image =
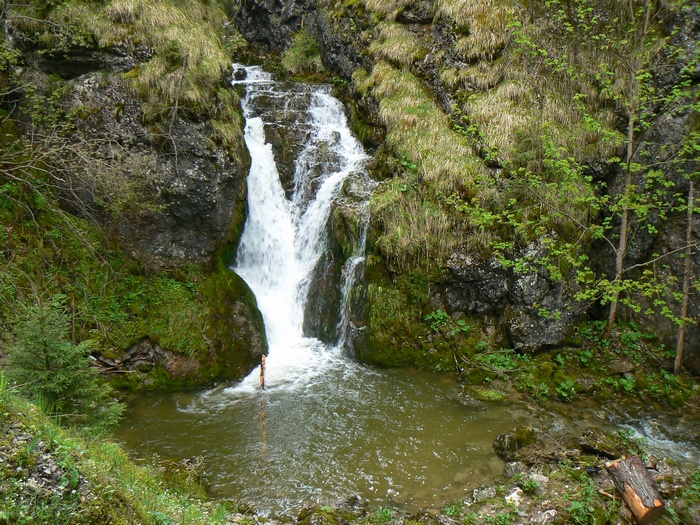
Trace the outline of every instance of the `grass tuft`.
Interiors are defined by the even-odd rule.
[[[385,21],[378,25],[379,33],[379,37],[371,43],[369,50],[372,54],[377,57],[396,64],[410,66],[416,61],[423,59],[428,52],[420,43],[416,36],[409,31],[402,25],[395,22]]]

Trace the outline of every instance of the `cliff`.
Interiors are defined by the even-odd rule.
[[[145,341],[157,351],[145,352],[145,365],[131,377],[130,386],[165,386],[167,376],[186,386],[245,376],[259,361],[266,349],[263,322],[248,287],[225,267],[241,233],[246,211],[246,177],[250,160],[244,145],[239,100],[230,86],[231,65],[230,50],[237,46],[236,33],[226,34],[222,9],[198,3],[112,2],[108,4],[70,1],[57,3],[33,2],[3,10],[2,107],[4,136],[2,146],[3,220],[8,232],[3,238],[4,321],[11,327],[13,301],[32,301],[33,295],[67,294],[76,326],[72,337],[97,339],[102,360],[113,369],[134,357],[126,351]]]
[[[466,319],[494,344],[532,352],[564,345],[579,320],[606,318],[612,305],[621,305],[620,320],[654,326],[665,347],[674,349],[679,318],[687,224],[683,203],[696,170],[694,91],[698,20],[695,2],[673,4],[634,2],[628,13],[614,2],[587,1],[576,9],[564,2],[398,1],[324,2],[245,1],[231,2],[228,11],[243,36],[262,52],[293,53],[301,34],[315,38],[325,70],[347,94],[358,132],[377,157],[376,178],[384,180],[372,200],[372,253],[364,321],[367,325],[366,343],[359,351],[362,358],[385,364],[418,362],[434,345],[424,316],[446,311],[452,319]],[[687,319],[685,366],[698,373],[697,308],[692,300]],[[697,215],[692,216],[691,246],[697,245]],[[691,274],[696,275],[700,258],[693,246]]]

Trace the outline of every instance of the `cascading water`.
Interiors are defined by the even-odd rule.
[[[272,81],[269,74],[254,66],[245,69],[245,79],[234,83],[245,84],[247,91],[242,103],[246,120],[245,138],[252,160],[248,181],[249,214],[239,247],[235,271],[245,279],[255,294],[265,322],[269,346],[269,354],[266,365],[266,387],[273,388],[298,384],[299,377],[320,374],[326,366],[337,365],[346,336],[348,297],[356,273],[363,260],[364,233],[355,255],[347,263],[342,284],[341,317],[338,324],[339,344],[329,348],[317,339],[303,335],[304,312],[310,285],[319,261],[328,244],[328,221],[334,200],[338,197],[342,185],[348,177],[362,177],[366,185],[371,184],[364,171],[364,163],[368,157],[350,131],[340,102],[329,94],[326,86],[313,87],[297,86],[295,90]],[[304,127],[305,142],[295,162],[293,196],[288,201],[280,179],[272,147],[266,140],[265,127],[265,116],[270,114],[274,120],[291,108],[305,118],[297,118],[296,127]],[[240,385],[232,389],[245,392],[256,386],[257,369]],[[366,208],[366,202],[359,205]]]
[[[270,348],[266,381],[268,388],[261,392],[256,371],[237,386],[224,385],[202,393],[177,393],[135,398],[117,435],[131,447],[144,447],[166,459],[204,456],[210,488],[215,496],[238,500],[263,512],[297,511],[310,503],[324,505],[354,494],[368,500],[373,507],[401,506],[408,508],[439,506],[462,499],[483,482],[492,482],[504,467],[492,451],[493,438],[521,423],[551,429],[599,424],[593,410],[551,418],[550,409],[471,402],[457,393],[454,378],[406,370],[374,370],[360,366],[341,352],[350,328],[349,304],[354,278],[361,272],[367,226],[359,226],[354,251],[345,261],[335,261],[338,272],[323,273],[328,259],[328,214],[345,206],[359,222],[367,219],[367,203],[372,188],[363,171],[364,153],[347,128],[340,103],[331,97],[327,87],[276,83],[260,68],[245,68],[246,141],[253,161],[249,178],[249,212],[235,267],[253,289],[266,324]],[[319,281],[326,275],[340,276],[333,300],[341,305],[332,312],[330,334],[325,342],[304,333],[305,323],[319,303]],[[668,448],[661,426],[644,433]],[[684,449],[696,465],[700,452],[685,442]]]

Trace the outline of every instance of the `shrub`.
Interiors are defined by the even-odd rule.
[[[94,343],[89,339],[76,344],[69,340],[70,319],[66,311],[64,295],[55,295],[49,300],[36,293],[33,302],[19,303],[15,326],[13,331],[14,339],[9,346],[9,375],[27,395],[41,402],[49,413],[59,416],[70,422],[100,428],[112,426],[117,422],[123,410],[123,406],[112,399],[110,386],[100,380],[96,367],[91,367],[90,352]]]

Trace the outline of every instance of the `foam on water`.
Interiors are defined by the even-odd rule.
[[[345,181],[352,173],[363,172],[367,156],[349,129],[342,105],[322,86],[298,93],[299,100],[294,100],[295,93],[286,89],[281,94],[279,85],[271,81],[270,75],[256,66],[250,67],[234,66],[238,77],[246,77],[233,83],[246,85],[246,95],[242,101],[246,121],[245,138],[252,159],[248,182],[248,216],[240,244],[234,270],[248,283],[255,295],[265,323],[269,347],[265,373],[265,384],[268,389],[292,389],[301,387],[331,367],[355,366],[344,357],[339,345],[334,348],[303,334],[304,311],[314,270],[328,243],[327,230],[331,207]],[[300,119],[307,128],[307,139],[296,160],[294,178],[295,190],[290,201],[286,198],[271,145],[266,142],[264,116],[257,113],[256,99],[263,97],[268,100],[283,99],[283,109],[308,104]],[[256,369],[240,384],[219,392],[224,396],[248,395],[259,389],[260,370]],[[363,261],[363,253],[359,253],[349,262],[353,269],[344,273],[346,279],[342,284],[343,308],[347,307],[347,292],[356,274],[355,268]],[[348,317],[343,311],[340,322]],[[339,326],[339,333],[344,334],[343,326]],[[359,249],[364,252],[364,241]]]

